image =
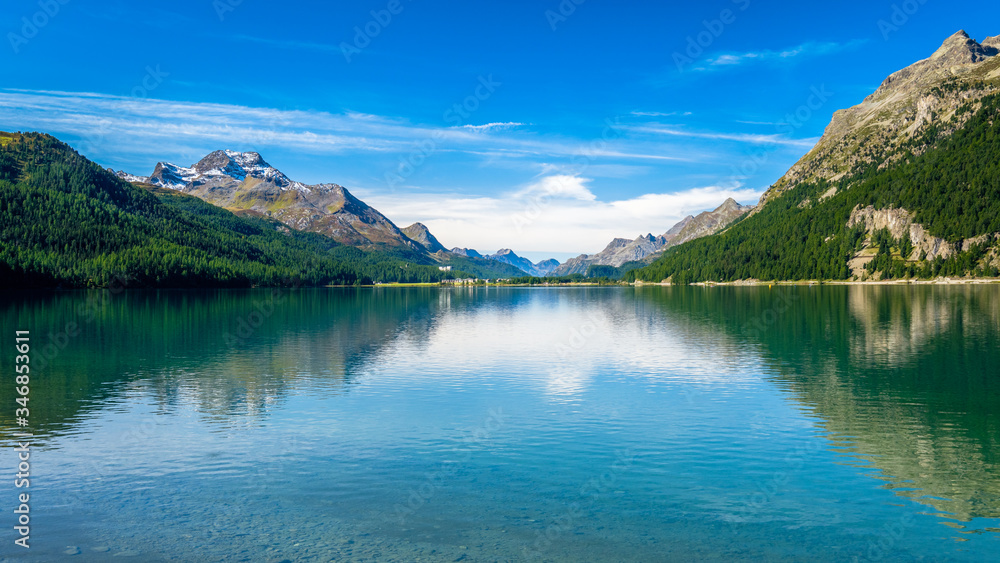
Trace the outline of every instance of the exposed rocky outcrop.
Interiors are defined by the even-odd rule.
[[[926,259],[933,260],[939,257],[946,259],[955,253],[957,247],[943,239],[928,235],[923,226],[912,221],[912,215],[908,210],[897,208],[879,209],[869,206],[862,208],[858,206],[852,212],[848,221],[847,226],[852,228],[858,225],[864,225],[869,234],[882,229],[887,229],[894,238],[899,239],[907,237],[914,246],[914,254],[905,258],[909,259],[926,254]]]
[[[413,241],[425,248],[429,253],[434,253],[447,250],[434,236],[424,224],[418,222],[403,229],[403,233]]]
[[[803,182],[822,179],[836,181],[863,166],[878,162],[881,168],[892,166],[902,154],[897,150],[902,144],[916,140],[931,125],[939,126],[941,135],[948,135],[960,128],[974,112],[956,116],[956,110],[1000,89],[992,79],[1000,77],[1000,37],[988,38],[980,44],[961,30],[947,39],[932,56],[888,76],[878,89],[857,106],[836,112],[817,145],[764,194],[757,210],[786,191]],[[917,154],[927,147],[915,146],[910,149]]]
[[[869,234],[882,229],[887,229],[894,238],[899,239],[908,238],[914,247],[913,253],[904,259],[915,260],[922,257],[930,261],[940,258],[946,259],[959,252],[967,252],[976,244],[988,244],[1000,238],[1000,234],[985,234],[959,242],[951,243],[943,239],[930,235],[921,224],[913,222],[911,212],[900,208],[876,209],[871,206],[863,207],[857,206],[851,213],[847,226],[852,228],[862,224]]]

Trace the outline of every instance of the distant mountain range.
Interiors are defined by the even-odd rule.
[[[646,261],[654,258],[668,249],[692,240],[714,234],[753,209],[753,206],[742,206],[730,197],[714,211],[700,213],[697,217],[688,216],[659,237],[648,234],[632,240],[620,238],[614,240],[600,253],[592,255],[582,255],[571,259],[554,269],[553,275],[586,274],[591,266],[608,266],[619,267],[632,262]]]
[[[120,171],[114,173],[125,181],[165,188],[196,197],[242,216],[255,216],[275,219],[296,230],[320,233],[342,244],[361,247],[390,246],[425,252],[444,265],[458,261],[464,266],[470,265],[456,257],[497,262],[517,268],[494,273],[543,277],[553,275],[586,274],[590,265],[621,265],[626,262],[641,260],[672,246],[715,232],[746,209],[731,200],[715,211],[689,218],[661,237],[641,237],[635,241],[616,240],[602,253],[591,257],[582,256],[563,265],[553,258],[534,263],[509,249],[502,249],[494,254],[484,255],[473,249],[455,248],[450,251],[420,222],[401,229],[380,212],[354,196],[345,187],[332,183],[309,185],[295,181],[266,162],[259,153],[218,150],[209,154],[188,168],[167,162],[159,162],[150,176],[144,177]]]
[[[529,260],[519,256],[509,249],[501,249],[495,254],[486,256],[486,258],[496,261],[510,264],[530,275],[541,277],[547,276],[553,272],[559,265],[558,261],[554,259],[545,260],[537,263],[533,263]]]

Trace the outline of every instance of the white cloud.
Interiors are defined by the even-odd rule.
[[[636,131],[671,136],[697,138],[713,140],[725,140],[760,145],[779,145],[810,149],[818,142],[818,138],[800,139],[791,139],[785,136],[777,134],[744,134],[709,132],[694,132],[668,127],[648,125],[649,126],[634,126],[629,129]]]
[[[513,122],[500,122],[498,123],[491,123],[480,125],[463,125],[462,127],[466,129],[483,132],[508,130],[525,125],[523,123]]]
[[[220,148],[247,149],[278,147],[310,154],[340,154],[386,152],[408,155],[430,141],[435,150],[520,159],[577,157],[688,162],[703,156],[688,154],[686,147],[665,147],[618,138],[611,143],[539,136],[520,131],[524,124],[513,122],[500,122],[462,127],[414,124],[402,119],[352,112],[336,113],[252,107],[226,104],[179,102],[150,98],[134,98],[93,93],[0,89],[0,126],[21,130],[40,130],[84,139],[76,147],[93,159],[111,155],[119,159],[140,153],[165,158],[164,145],[186,147],[185,153],[192,154]]]
[[[461,246],[491,252],[503,246],[522,252],[595,253],[601,250],[615,237],[632,238],[647,233],[662,234],[686,216],[713,209],[730,197],[744,204],[757,202],[763,192],[737,185],[701,187],[670,193],[653,193],[623,200],[601,201],[586,187],[589,180],[576,176],[548,176],[525,188],[503,196],[471,197],[453,194],[420,193],[403,198],[361,190],[360,197],[400,224],[408,224],[420,220],[448,247]],[[558,196],[546,195],[546,188],[555,190]]]
[[[585,185],[592,180],[573,175],[553,175],[544,177],[540,180],[515,193],[514,197],[520,199],[534,198],[538,199],[553,198],[573,199],[583,201],[596,201],[596,197]]]
[[[575,399],[588,392],[601,372],[610,369],[662,385],[682,385],[686,393],[734,393],[754,382],[753,371],[744,369],[748,361],[755,364],[760,361],[751,350],[750,354],[729,336],[709,326],[689,323],[680,315],[658,315],[655,330],[649,326],[649,319],[638,313],[630,301],[613,299],[593,302],[590,306],[565,308],[561,302],[537,294],[515,304],[519,314],[512,318],[506,310],[493,307],[464,308],[451,314],[436,315],[430,326],[411,331],[400,331],[392,344],[385,346],[361,368],[363,372],[382,381],[408,379],[425,370],[411,368],[415,360],[434,366],[458,360],[473,363],[481,368],[472,373],[451,374],[434,372],[436,378],[460,378],[466,385],[470,378],[486,378],[496,368],[504,368],[522,383],[536,388],[553,402]],[[511,371],[510,349],[519,350],[519,359],[556,355],[560,361]],[[552,323],[553,314],[558,310],[560,323]],[[445,302],[441,307],[453,307]],[[395,369],[404,365],[410,369]]]
[[[689,111],[683,112],[662,112],[640,111],[632,111],[630,115],[641,117],[664,117],[685,116],[689,116],[693,113]]]
[[[175,157],[197,159],[210,150],[225,148],[262,151],[273,147],[309,155],[379,153],[389,160],[413,153],[415,147],[432,139],[435,152],[460,153],[484,162],[494,169],[507,163],[521,165],[527,173],[544,172],[519,188],[514,180],[505,194],[485,196],[452,193],[406,181],[404,192],[386,193],[382,185],[362,189],[382,173],[356,177],[347,187],[398,224],[425,223],[448,246],[468,246],[491,252],[504,245],[522,252],[594,253],[601,250],[613,238],[663,233],[686,215],[714,208],[730,196],[745,204],[757,201],[762,192],[738,186],[701,188],[672,193],[653,193],[629,199],[601,201],[596,179],[642,173],[661,162],[724,161],[687,142],[663,143],[664,132],[637,131],[624,124],[610,141],[538,136],[515,122],[495,122],[469,128],[413,124],[401,119],[354,112],[334,113],[121,97],[90,93],[55,92],[0,89],[0,128],[45,131],[78,138],[72,144],[91,159],[106,156],[129,162],[168,160]],[[780,144],[791,142],[762,136],[754,141]],[[344,182],[347,177],[318,179]]]
[[[781,61],[803,56],[811,56],[824,55],[851,49],[859,46],[865,42],[864,40],[855,40],[845,43],[821,42],[808,42],[795,47],[782,50],[765,50],[737,53],[728,53],[706,60],[708,67],[701,67],[697,70],[708,70],[709,68],[732,67],[754,62]]]

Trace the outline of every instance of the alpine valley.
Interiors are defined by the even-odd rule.
[[[831,280],[852,281],[950,277],[997,277],[1000,273],[1000,37],[978,41],[959,31],[929,57],[891,75],[859,105],[835,113],[820,142],[764,193],[756,207],[727,200],[716,209],[686,218],[661,234],[613,239],[603,251],[567,260],[532,262],[507,248],[490,255],[441,243],[422,222],[402,228],[336,183],[308,185],[289,178],[257,153],[217,149],[189,167],[160,161],[148,177],[103,169],[54,137],[41,133],[0,133],[0,283],[7,287],[107,287],[119,284],[142,287],[259,286],[436,282],[459,278],[526,281],[529,277],[579,281],[587,279],[674,283],[791,280]]]

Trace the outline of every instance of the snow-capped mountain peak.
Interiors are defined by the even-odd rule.
[[[158,163],[149,181],[153,184],[173,189],[183,189],[195,183],[223,180],[227,177],[240,182],[245,181],[248,177],[273,184],[284,190],[291,189],[302,191],[309,191],[308,187],[301,183],[290,180],[287,176],[269,164],[256,152],[240,152],[229,150],[218,150],[209,154],[189,168],[165,162]]]
[[[149,180],[150,184],[173,189],[182,189],[193,182],[200,175],[194,169],[181,167],[170,163],[160,162],[156,166]]]
[[[139,176],[131,174],[121,170],[115,172],[112,168],[107,168],[108,172],[110,172],[115,175],[119,178],[127,182],[136,183],[148,183],[150,178],[143,176]]]

